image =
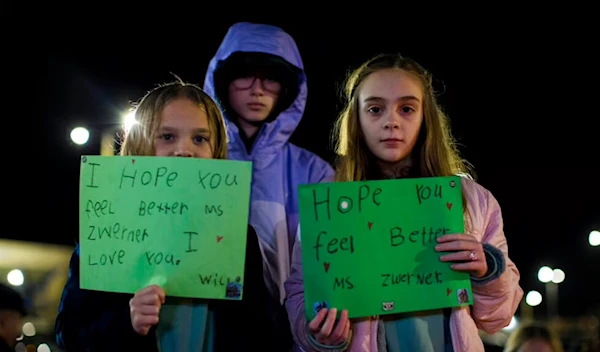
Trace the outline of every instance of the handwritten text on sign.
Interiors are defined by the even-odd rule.
[[[158,157],[82,156],[81,161],[80,186],[80,258],[81,288],[102,291],[133,293],[151,284],[160,284],[170,296],[225,299],[241,299],[242,294],[251,174],[251,163],[237,161]]]
[[[456,272],[439,259],[442,254],[435,251],[436,239],[444,234],[463,233],[464,229],[461,184],[460,177],[446,177],[304,185],[299,188],[301,227],[301,236],[306,309],[307,316],[311,319],[321,307],[331,307],[349,310],[350,317],[360,317],[452,307],[471,302],[471,287],[468,274]]]

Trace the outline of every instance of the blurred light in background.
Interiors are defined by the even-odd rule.
[[[552,280],[551,281],[556,284],[562,283],[565,279],[565,274],[563,270],[559,269],[554,269],[553,272]]]
[[[596,230],[594,230],[590,232],[589,237],[589,243],[590,245],[595,247],[600,245],[600,231]]]
[[[535,307],[533,306],[538,306],[542,301],[542,296],[540,292],[534,290],[527,292],[526,299],[526,303],[530,306]]]
[[[565,279],[566,276],[563,270],[559,269],[552,269],[548,266],[544,266],[539,269],[538,274],[538,280],[543,283],[547,283],[552,282],[556,284],[562,283]]]
[[[546,283],[551,282],[554,274],[553,271],[550,267],[546,266],[544,266],[539,269],[538,274],[538,280],[543,283]]]
[[[22,329],[23,335],[30,337],[35,336],[36,332],[36,329],[32,322],[27,322],[23,325]]]
[[[50,352],[51,350],[49,346],[45,343],[41,343],[37,348],[37,352]]]
[[[34,351],[41,352],[51,352],[51,349],[48,344],[44,343],[42,343],[36,347],[33,344],[25,345],[22,341],[15,346],[15,351],[18,352],[31,352],[29,351],[36,352]]]
[[[75,144],[82,145],[88,142],[90,134],[88,130],[86,128],[82,127],[75,127],[71,132],[70,136],[72,140]]]
[[[519,322],[517,318],[514,316],[513,316],[510,321],[509,325],[502,329],[505,330],[503,331],[510,332],[517,328]]]
[[[123,122],[123,127],[126,133],[127,132],[128,132],[133,125],[137,123],[136,119],[135,118],[135,111],[130,111],[124,115]]]
[[[21,270],[15,269],[14,269],[7,274],[7,280],[11,285],[16,286],[21,286],[24,282],[24,276]]]

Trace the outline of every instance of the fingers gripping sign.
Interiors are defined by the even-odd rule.
[[[439,257],[442,262],[452,262],[451,268],[457,271],[466,272],[470,273],[474,278],[481,278],[487,273],[488,268],[482,244],[472,235],[460,234],[450,234],[437,238],[438,244],[435,248],[437,252],[452,252]]]
[[[130,314],[132,327],[139,335],[147,335],[152,326],[158,324],[160,310],[165,301],[165,293],[163,289],[156,285],[151,285],[135,293],[137,294],[129,301],[130,309]]]
[[[345,343],[349,337],[351,325],[348,315],[348,311],[344,310],[341,312],[339,320],[336,320],[337,316],[337,308],[328,309],[323,307],[318,313],[312,321],[308,325],[309,333],[314,337],[316,341],[324,345],[335,346]]]

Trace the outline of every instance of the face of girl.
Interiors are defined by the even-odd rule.
[[[411,74],[399,69],[385,69],[370,74],[361,84],[358,97],[359,101],[359,121],[364,141],[372,153],[381,163],[392,165],[398,163],[409,156],[416,143],[423,120],[423,93],[420,84]]]
[[[211,142],[211,133],[207,114],[201,107],[189,100],[181,97],[166,104],[162,112],[160,125],[157,132],[155,143],[154,142],[156,156],[164,156],[187,157],[202,158],[213,159],[213,152]]]

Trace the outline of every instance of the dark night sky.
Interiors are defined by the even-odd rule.
[[[530,18],[477,19],[471,23],[449,20],[438,28],[424,26],[403,28],[401,18],[371,26],[367,29],[350,29],[323,21],[311,25],[301,21],[275,21],[266,18],[222,16],[208,31],[193,28],[190,24],[160,32],[160,27],[129,26],[126,32],[90,31],[83,39],[78,37],[79,27],[39,34],[56,44],[46,54],[48,58],[48,101],[42,153],[47,161],[46,177],[35,191],[46,196],[38,200],[46,211],[40,231],[9,232],[7,237],[72,245],[77,238],[78,176],[78,159],[81,154],[99,153],[98,129],[117,124],[129,100],[136,100],[155,85],[172,79],[170,71],[188,81],[202,84],[207,65],[230,24],[238,20],[263,21],[282,26],[296,39],[302,53],[309,81],[309,97],[305,117],[293,137],[294,142],[331,160],[329,131],[340,105],[336,90],[347,70],[379,52],[398,51],[419,61],[437,77],[439,90],[446,88],[440,99],[452,121],[453,132],[459,140],[463,154],[474,166],[481,184],[493,192],[502,207],[510,254],[521,271],[521,285],[526,291],[536,289],[543,293],[543,285],[536,280],[537,270],[541,265],[558,266],[566,272],[566,280],[560,287],[561,314],[579,315],[598,303],[599,294],[589,286],[600,271],[600,247],[590,247],[586,239],[591,229],[600,229],[600,179],[597,96],[588,87],[597,87],[597,68],[592,64],[598,57],[592,44],[591,26],[581,20],[567,29],[554,20],[534,24]],[[84,125],[91,129],[92,139],[87,147],[74,146],[69,139],[70,130],[77,125]]]

